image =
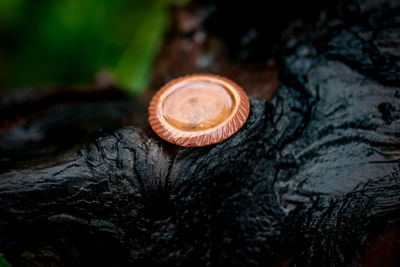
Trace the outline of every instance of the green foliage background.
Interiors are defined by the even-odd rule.
[[[1,252],[0,255],[0,267],[11,267],[11,264],[2,256],[4,256]]]
[[[185,4],[187,0],[34,0],[0,0],[0,72],[0,88],[43,85],[48,84],[82,84],[91,83],[99,70],[107,70],[113,75],[120,86],[134,93],[140,92],[148,82],[153,60],[162,42],[164,32],[168,24],[169,6],[176,4]]]

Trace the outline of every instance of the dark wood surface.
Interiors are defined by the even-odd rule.
[[[304,26],[304,33],[296,31],[298,43],[283,50],[278,61],[281,67],[280,86],[271,101],[252,97],[250,116],[243,128],[233,136],[220,144],[199,148],[184,148],[167,143],[155,135],[148,126],[130,126],[98,131],[82,145],[53,157],[23,163],[0,174],[0,250],[14,266],[124,266],[157,264],[167,266],[399,266],[400,232],[400,75],[399,52],[400,7],[396,1],[357,1],[339,8],[343,11],[335,20],[328,17],[317,23]],[[286,34],[293,34],[294,25]]]

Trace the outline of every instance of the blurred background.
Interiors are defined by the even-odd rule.
[[[266,62],[283,43],[294,46],[295,40],[281,40],[283,36],[296,39],[296,31],[285,35],[284,31],[292,21],[297,21],[297,27],[304,32],[304,23],[318,20],[318,10],[329,5],[337,6],[337,1],[324,1],[308,0],[300,2],[288,0],[268,2],[252,0],[245,1],[177,0],[37,0],[0,0],[0,93],[10,89],[15,90],[28,87],[96,84],[105,85],[112,84],[130,93],[139,94],[148,86],[152,73],[152,67],[161,48],[167,39],[171,43],[171,34],[187,41],[193,36],[195,43],[208,42],[207,46],[198,51],[198,45],[194,46],[187,42],[181,50],[186,50],[181,66],[187,70],[171,74],[168,78],[192,72],[210,72],[222,74],[224,68],[210,67],[211,64],[220,64],[224,59],[240,61]],[[196,67],[191,68],[190,60],[196,53],[201,55]],[[168,63],[174,69],[179,68],[175,63]]]
[[[161,43],[169,22],[169,9],[173,6],[180,6],[187,4],[189,0],[148,0],[144,1],[120,0],[111,1],[106,0],[0,0],[0,90],[7,90],[26,87],[49,85],[89,84],[96,80],[107,82],[114,82],[125,90],[134,93],[139,93],[148,83],[152,63]]]

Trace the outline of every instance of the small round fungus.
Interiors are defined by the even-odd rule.
[[[218,143],[228,138],[238,131],[246,121],[249,114],[250,107],[248,97],[242,88],[232,81],[226,78],[220,76],[208,74],[196,74],[182,77],[171,81],[161,88],[152,99],[149,108],[149,122],[155,133],[165,140],[171,143],[182,146],[205,146]]]

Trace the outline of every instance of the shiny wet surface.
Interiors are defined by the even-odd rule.
[[[204,81],[196,81],[182,86],[174,91],[165,98],[161,110],[162,114],[167,122],[176,128],[185,131],[200,131],[212,128],[224,122],[232,113],[235,105],[235,101],[232,94],[223,86],[218,84]]]

